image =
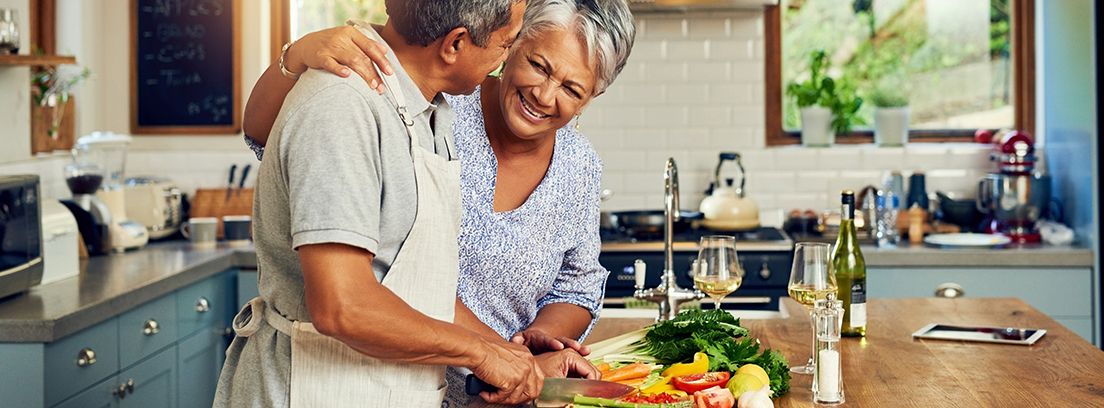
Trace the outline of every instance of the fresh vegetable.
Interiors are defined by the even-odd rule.
[[[647,377],[653,369],[653,366],[642,363],[634,363],[613,370],[603,374],[601,378],[604,381],[609,381],[616,382]]]
[[[705,373],[709,371],[709,362],[708,355],[704,353],[699,352],[694,354],[693,362],[689,363],[675,363],[662,372],[663,377],[676,377],[688,375]]]
[[[695,408],[732,408],[736,403],[736,399],[728,389],[716,387],[711,388],[699,391],[694,394]]]
[[[595,365],[596,369],[601,373],[604,375],[606,373],[612,370],[610,363],[606,362],[602,362],[600,363]]]
[[[624,402],[626,401],[592,397],[588,397],[580,395],[574,395],[573,403],[576,408],[593,407],[624,408],[693,408],[693,402],[688,399],[687,400],[673,403],[657,403],[659,404]]]
[[[647,382],[647,377],[641,377],[639,378],[627,379],[623,380],[615,381],[614,382],[635,388],[640,388],[645,385],[646,380]]]
[[[737,404],[738,408],[774,408],[773,402],[771,400],[769,395],[771,391],[769,387],[765,386],[756,391],[746,392],[738,397]]]
[[[734,396],[738,398],[746,392],[753,391],[760,389],[769,384],[764,382],[754,375],[747,373],[738,373],[737,375],[733,376],[726,386],[726,387]]]
[[[711,372],[702,374],[695,374],[679,377],[673,377],[672,383],[676,389],[691,393],[715,387],[723,387],[729,381],[730,373],[726,372]]]
[[[650,395],[638,394],[627,397],[621,399],[622,402],[655,404],[664,403],[674,403],[684,401],[687,399],[668,394],[654,394]]]
[[[643,334],[635,332],[618,337],[620,345],[633,338],[639,339],[629,345],[629,353],[618,356],[636,356],[641,359],[650,357],[663,364],[685,363],[692,360],[697,352],[707,353],[710,371],[737,371],[742,365],[753,364],[762,368],[767,374],[773,396],[777,397],[789,392],[790,375],[787,361],[779,352],[768,349],[761,352],[757,339],[746,337],[748,330],[738,325],[740,321],[725,311],[710,309],[706,310],[690,310],[682,313],[674,319],[653,325]]]
[[[734,374],[734,376],[747,373],[756,377],[765,385],[770,384],[770,379],[768,375],[765,370],[761,367],[755,364],[746,364],[739,367]]]
[[[657,380],[650,383],[646,383],[640,388],[640,392],[644,394],[657,394],[672,390],[675,388],[670,383],[671,377],[659,377]]]

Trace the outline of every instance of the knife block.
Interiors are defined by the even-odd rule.
[[[218,236],[221,240],[223,234],[222,216],[252,216],[254,188],[239,189],[215,188],[199,188],[196,192],[191,204],[189,218],[210,217],[218,219]]]

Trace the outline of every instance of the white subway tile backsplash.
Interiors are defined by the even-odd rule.
[[[786,147],[774,149],[774,168],[780,170],[817,170],[817,149],[807,149],[799,147]]]
[[[667,103],[671,105],[696,104],[700,104],[704,102],[709,94],[709,85],[705,84],[672,84],[666,85],[667,93]]]
[[[703,106],[690,109],[690,122],[695,126],[705,126],[712,127],[727,126],[732,124],[732,112],[730,108],[725,107],[707,106]]]
[[[776,169],[775,163],[776,159],[775,154],[775,150],[771,149],[771,150],[764,149],[762,150],[758,150],[744,151],[740,152],[742,157],[742,161],[746,169],[750,172],[762,171]]]
[[[763,106],[759,105],[742,105],[733,108],[733,124],[743,126],[752,126],[761,129],[765,126],[765,112]]]
[[[754,177],[749,176],[747,182],[747,189],[749,194],[753,193],[793,193],[800,192],[796,187],[797,182],[796,173],[789,171],[764,171],[754,173]],[[734,169],[727,174],[735,174]],[[722,178],[727,177],[722,174]]]
[[[660,61],[666,58],[666,41],[644,41],[638,37],[638,41],[635,42],[630,57],[630,61],[636,62],[645,61]]]
[[[749,105],[753,105],[752,90],[753,86],[749,84],[723,84],[709,87],[709,97],[708,101],[713,104],[728,104]]]
[[[794,188],[791,192],[815,192],[828,191],[830,182],[839,178],[839,172],[835,171],[819,170],[814,171],[804,171],[796,172],[796,182]]]
[[[732,77],[731,63],[725,62],[704,62],[700,63],[689,64],[687,72],[689,81],[699,83],[704,82],[713,84],[723,82],[730,81]]]
[[[665,86],[654,84],[633,84],[621,87],[621,92],[622,104],[628,105],[632,104],[649,105],[665,105],[667,102],[667,90]]]
[[[644,109],[644,121],[631,124],[635,126],[657,127],[675,130],[690,125],[689,118],[689,109],[685,107],[667,105],[659,107],[649,107]]]
[[[650,128],[648,129],[635,129],[630,131],[632,135],[632,148],[653,151],[661,151],[665,150],[669,147],[668,142],[667,129],[660,129]]]
[[[677,82],[681,82],[686,81],[688,77],[687,64],[682,62],[658,62],[648,64],[644,70],[644,77],[649,83],[660,84],[670,81]],[[692,64],[696,66],[700,64]]]
[[[755,134],[753,128],[743,127],[732,127],[730,128],[714,128],[710,134],[710,141],[709,146],[715,149],[722,150],[735,150],[739,151],[757,148],[756,140],[754,140]]]
[[[907,151],[905,161],[905,168],[911,170],[929,170],[945,168],[948,166],[956,166],[956,164],[950,159],[948,148],[930,147],[926,147],[918,149],[914,148]]]
[[[763,22],[763,17],[762,13],[750,12],[732,16],[729,20],[729,31],[732,36],[738,38],[762,38],[764,33]]]
[[[756,45],[756,40],[734,40],[730,41],[724,40],[708,41],[708,55],[711,60],[730,61],[750,61],[755,59]]]
[[[905,148],[887,148],[869,147],[863,150],[862,168],[867,169],[883,169],[900,170],[905,166]]]
[[[708,39],[729,37],[731,35],[729,18],[705,18],[703,19],[696,19],[688,22],[687,26],[690,38],[698,39]]]
[[[708,55],[708,41],[694,40],[686,41],[670,41],[666,42],[666,58],[672,61],[679,61],[696,62],[706,60]]]
[[[621,149],[624,145],[622,141],[624,132],[619,129],[596,128],[590,131],[586,125],[582,125],[581,131],[587,138],[593,148],[599,151],[609,149]]]
[[[646,18],[645,29],[642,36],[647,39],[656,39],[665,40],[685,37],[688,33],[687,28],[687,20],[680,18]]]
[[[835,148],[818,150],[818,169],[825,170],[844,170],[849,169],[862,168],[862,150],[854,147],[837,147]]]
[[[640,107],[624,106],[620,107],[606,107],[603,111],[604,114],[603,119],[605,124],[612,127],[633,126],[637,126],[644,121],[644,108]]]

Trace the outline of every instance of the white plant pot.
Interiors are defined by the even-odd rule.
[[[830,109],[818,106],[811,106],[800,109],[802,125],[802,144],[808,147],[828,147],[834,144],[835,140],[835,133],[831,125],[833,115]]]
[[[875,110],[875,141],[878,146],[887,147],[898,147],[903,146],[908,143],[909,133],[909,121],[910,111],[907,106],[896,108],[879,108]]]

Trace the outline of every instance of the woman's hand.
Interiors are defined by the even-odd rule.
[[[516,334],[511,338],[511,342],[526,346],[534,355],[543,353],[560,351],[566,349],[570,349],[575,351],[582,356],[586,356],[590,354],[590,348],[571,338],[560,336],[553,336],[540,329],[530,328]]]
[[[545,353],[535,357],[538,363],[546,377],[562,378],[567,377],[573,378],[600,379],[601,375],[599,370],[576,351],[571,349],[565,349],[560,351]]]
[[[354,27],[346,25],[313,32],[296,41],[288,50],[285,65],[288,70],[298,73],[304,72],[309,68],[325,70],[341,77],[348,77],[354,71],[367,82],[371,88],[382,94],[385,90],[381,79],[374,68],[373,63],[386,75],[393,75],[394,72],[386,56],[388,49],[384,46],[369,38]]]

